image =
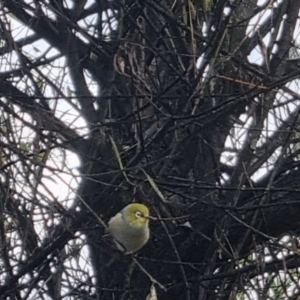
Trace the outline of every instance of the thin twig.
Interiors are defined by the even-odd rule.
[[[166,292],[167,290],[165,286],[160,283],[145,269],[137,260],[134,256],[132,256],[132,260],[138,265],[142,272],[143,271],[145,273],[153,284],[157,284],[160,288]]]

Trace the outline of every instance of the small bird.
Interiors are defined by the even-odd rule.
[[[119,212],[114,216],[112,217],[108,223],[108,230],[109,234],[113,237],[116,243],[118,249],[126,255],[135,253],[145,245],[149,239],[150,234],[149,227],[149,219],[153,218],[149,215],[149,211],[148,207],[143,204],[139,203],[131,203],[125,207]]]

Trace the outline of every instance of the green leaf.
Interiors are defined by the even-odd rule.
[[[149,174],[147,173],[142,169],[143,172],[147,178],[147,179],[151,186],[163,202],[167,203],[167,202],[164,196],[158,187],[155,182]]]
[[[109,135],[108,135],[113,148],[115,154],[121,171],[122,171],[124,178],[125,176],[126,181],[130,183],[131,184],[132,184],[128,178],[126,173],[124,169],[123,162],[122,164],[121,156],[119,152],[116,144],[113,138]]]

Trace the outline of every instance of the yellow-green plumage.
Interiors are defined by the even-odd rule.
[[[143,204],[137,203],[132,203],[123,208],[121,211],[111,218],[108,224],[108,228],[109,232],[113,237],[122,247],[117,247],[121,250],[123,246],[125,254],[129,254],[134,253],[144,246],[147,242],[149,238],[150,234],[149,227],[149,211],[148,207]]]

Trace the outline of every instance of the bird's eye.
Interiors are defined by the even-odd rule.
[[[141,212],[140,211],[136,211],[135,214],[136,218],[141,218],[143,216]]]

